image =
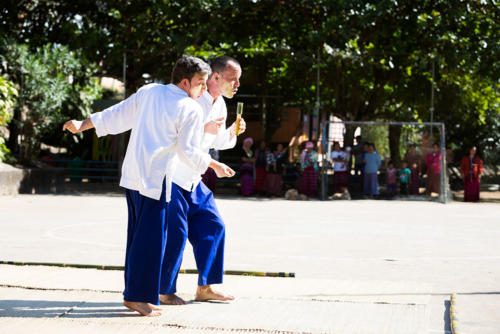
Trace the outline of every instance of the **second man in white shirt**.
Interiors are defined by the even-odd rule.
[[[177,278],[181,263],[186,240],[188,239],[192,245],[199,274],[198,283],[195,299],[199,301],[216,300],[231,300],[235,297],[212,290],[211,285],[223,283],[223,271],[225,232],[224,223],[217,209],[212,192],[201,181],[201,174],[196,170],[180,161],[173,176],[172,199],[168,205],[167,230],[167,243],[163,262],[160,289],[160,303],[178,305],[187,303],[175,295]],[[221,150],[233,148],[236,143],[236,127],[235,123],[226,129],[227,108],[223,96],[231,99],[238,90],[241,71],[239,63],[233,58],[226,56],[222,56],[214,59],[210,64],[212,73],[207,81],[207,91],[203,93],[198,102],[202,107],[205,120],[205,133],[203,138],[202,147],[207,153],[210,148]],[[242,118],[239,128],[239,134],[245,130],[245,123]]]

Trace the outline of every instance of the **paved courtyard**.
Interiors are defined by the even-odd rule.
[[[471,204],[392,201],[292,201],[220,197],[217,202],[227,228],[225,266],[227,270],[295,272],[296,278],[274,278],[227,276],[220,289],[237,295],[234,303],[191,303],[184,307],[165,307],[162,317],[153,320],[134,316],[121,306],[122,272],[48,267],[0,265],[0,332],[18,333],[31,332],[86,332],[115,333],[124,329],[136,329],[148,332],[166,332],[195,333],[236,331],[336,333],[451,333],[448,316],[450,293],[458,293],[459,322],[463,333],[500,333],[500,205],[492,203]],[[110,195],[22,195],[0,198],[0,261],[42,262],[123,265],[126,231],[126,205],[124,196]],[[179,293],[190,300],[196,286],[196,275],[179,276]],[[182,268],[196,268],[191,249],[188,245]]]

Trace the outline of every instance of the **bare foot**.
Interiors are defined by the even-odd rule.
[[[162,314],[156,310],[152,309],[149,305],[151,304],[140,302],[133,302],[124,300],[123,305],[130,309],[139,313],[144,316],[159,316]]]
[[[198,286],[196,293],[195,300],[196,301],[205,301],[212,300],[227,301],[236,299],[234,297],[230,295],[224,294],[220,292],[213,291],[210,285],[206,285],[208,286]]]
[[[164,305],[184,305],[189,304],[181,298],[179,297],[175,294],[170,294],[166,295],[160,294],[159,299],[160,297],[160,303]]]
[[[153,304],[148,303],[147,305],[153,310],[156,311],[162,311],[160,310],[162,309],[157,306]]]

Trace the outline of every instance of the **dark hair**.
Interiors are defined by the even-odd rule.
[[[229,56],[221,56],[214,58],[210,63],[211,71],[212,69],[212,74],[216,72],[219,73],[223,73],[226,68],[229,62],[232,62],[239,66],[240,66],[239,62],[235,59]]]
[[[177,60],[172,71],[171,78],[171,82],[176,85],[186,78],[190,81],[196,73],[203,75],[207,74],[209,75],[211,74],[211,70],[209,65],[201,59],[199,58],[187,55],[183,55],[182,57]]]
[[[390,165],[388,164],[393,164],[393,161],[391,160],[389,160],[387,164]]]

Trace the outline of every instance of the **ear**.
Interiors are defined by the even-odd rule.
[[[182,85],[180,86],[187,87],[188,87],[190,82],[189,81],[187,78],[183,78],[180,83]]]

